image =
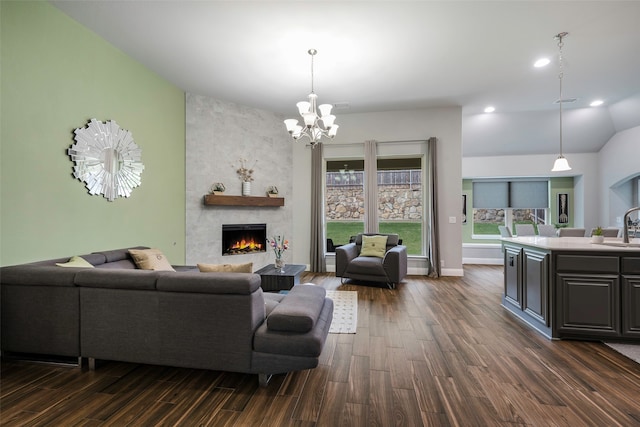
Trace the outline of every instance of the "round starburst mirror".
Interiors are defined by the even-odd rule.
[[[68,154],[75,165],[73,169],[73,176],[83,182],[91,195],[103,195],[108,201],[112,201],[119,197],[129,197],[133,189],[141,184],[141,174],[144,169],[141,159],[141,150],[135,143],[130,131],[123,129],[113,120],[102,122],[92,118],[86,127],[75,129],[75,142],[68,150]]]

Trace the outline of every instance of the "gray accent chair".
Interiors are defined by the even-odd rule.
[[[336,277],[341,277],[343,282],[346,278],[367,281],[382,282],[386,283],[388,287],[392,289],[407,276],[407,251],[406,246],[399,244],[399,238],[398,234],[375,233],[360,233],[355,238],[354,242],[335,248],[336,258]],[[387,236],[386,251],[384,258],[364,256],[360,256],[363,235],[368,236],[382,235]]]

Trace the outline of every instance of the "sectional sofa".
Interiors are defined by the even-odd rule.
[[[67,262],[69,257],[0,268],[1,308],[1,348],[3,353],[54,355],[88,360],[90,367],[94,368],[96,359],[259,374],[260,384],[265,385],[271,375],[316,367],[332,321],[333,303],[322,287],[307,284],[297,285],[287,295],[263,293],[260,276],[252,273],[201,273],[196,267],[175,267],[176,271],[141,270],[137,268],[127,248],[81,255],[94,268],[61,267],[55,264]]]

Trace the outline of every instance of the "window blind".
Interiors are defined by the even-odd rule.
[[[473,208],[485,209],[508,208],[517,208],[521,209],[532,208],[548,208],[549,204],[548,189],[548,181],[527,181],[523,180],[511,181],[506,180],[504,181],[473,181]]]

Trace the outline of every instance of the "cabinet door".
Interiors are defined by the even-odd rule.
[[[640,338],[640,276],[624,275],[622,281],[622,311],[623,333],[624,337],[633,337]]]
[[[620,336],[621,329],[620,322],[620,298],[619,275],[597,275],[557,274],[556,284],[558,289],[557,299],[558,322],[560,334],[566,336],[585,336],[592,335],[600,337],[613,337]]]
[[[522,254],[523,260],[523,270],[522,274],[523,290],[523,308],[525,312],[545,325],[549,326],[548,306],[549,282],[548,276],[549,268],[549,258],[547,254],[525,249]]]
[[[522,309],[522,281],[521,276],[521,249],[505,246],[504,251],[504,277],[505,285],[503,302],[506,304],[510,304],[520,310]]]

